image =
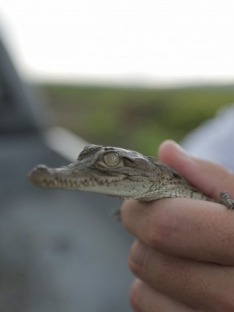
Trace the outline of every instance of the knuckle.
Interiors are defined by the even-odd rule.
[[[132,222],[134,219],[135,213],[137,208],[139,204],[136,200],[124,200],[124,201],[121,207],[121,222],[125,229],[132,231],[131,230],[132,226]]]
[[[171,244],[172,243],[172,239],[175,237],[175,233],[177,229],[177,220],[174,214],[168,213],[168,210],[163,210],[163,208],[160,212],[158,211],[153,212],[153,214],[149,216],[147,220],[146,221],[146,243],[150,246],[157,248],[165,247]]]
[[[142,266],[134,259],[135,258],[131,256],[133,255],[130,255],[128,261],[128,265],[131,271],[135,276],[139,276],[143,274],[141,274],[142,270]]]
[[[141,298],[143,283],[141,281],[136,279],[133,283],[130,290],[129,300],[132,307],[135,311],[141,311]]]
[[[143,244],[136,240],[133,244],[130,251],[128,262],[129,267],[133,274],[137,276],[141,276],[144,270],[145,264],[145,258],[146,254],[145,252],[145,248],[143,248]]]

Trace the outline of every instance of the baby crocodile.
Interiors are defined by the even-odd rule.
[[[145,201],[152,201],[164,198],[178,197],[212,201],[216,201],[208,197],[190,184],[177,172],[174,169],[152,157],[145,156],[135,151],[114,147],[106,147],[98,145],[88,145],[82,151],[75,162],[59,168],[50,168],[44,165],[37,165],[28,175],[29,180],[36,185],[44,187],[71,189],[101,193],[125,199],[135,199]],[[221,191],[219,202],[224,204],[230,209],[234,209],[234,202],[228,193]]]

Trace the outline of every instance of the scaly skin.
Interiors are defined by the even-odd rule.
[[[42,165],[36,166],[28,175],[29,180],[36,185],[43,187],[70,189],[95,192],[118,197],[125,199],[136,199],[144,201],[151,201],[163,198],[178,197],[190,198],[202,200],[216,201],[206,196],[192,186],[179,174],[175,170],[151,157],[144,156],[137,152],[115,147],[107,147],[96,145],[88,145],[80,154],[75,162],[60,168],[52,168]],[[225,204],[229,208],[233,208],[233,201],[227,193],[221,193],[221,202]]]

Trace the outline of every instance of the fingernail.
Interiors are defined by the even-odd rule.
[[[185,150],[182,146],[175,142],[173,143],[177,153],[177,156],[180,158],[182,158],[187,161],[186,162],[194,165],[196,163],[194,157]]]
[[[189,152],[188,154],[187,151],[180,145],[176,142],[172,140],[168,142],[171,144],[169,145],[173,146],[180,155],[186,157],[186,158],[190,158]]]

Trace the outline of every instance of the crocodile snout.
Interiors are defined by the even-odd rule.
[[[30,171],[28,175],[28,179],[33,183],[35,184],[39,184],[41,183],[43,179],[45,179],[48,174],[49,170],[49,168],[47,166],[43,165],[38,165]]]

